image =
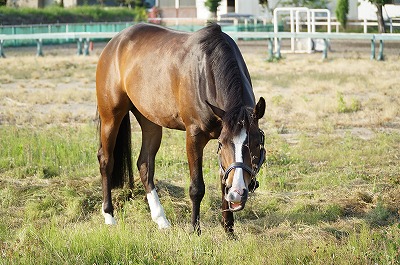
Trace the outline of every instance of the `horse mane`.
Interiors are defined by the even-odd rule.
[[[245,106],[243,100],[243,89],[244,87],[238,63],[233,49],[226,39],[225,33],[222,32],[221,27],[217,24],[211,24],[202,30],[204,33],[200,41],[202,51],[206,54],[208,62],[211,66],[212,72],[214,76],[215,88],[220,91],[223,90],[224,100],[224,106],[225,114],[222,118],[223,126],[227,126],[229,136],[237,135],[243,127],[248,130],[253,119],[253,110],[250,108]]]

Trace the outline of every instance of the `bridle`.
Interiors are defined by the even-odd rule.
[[[266,151],[264,146],[265,140],[265,136],[264,132],[260,129],[259,128],[260,138],[260,158],[258,164],[253,164],[252,162],[252,167],[250,168],[249,166],[242,162],[234,162],[226,169],[224,168],[222,164],[220,151],[222,147],[222,144],[220,140],[218,140],[218,147],[217,154],[219,154],[219,166],[221,171],[223,175],[222,180],[222,184],[226,186],[226,181],[228,177],[230,172],[234,169],[240,168],[249,173],[252,177],[251,181],[249,185],[249,189],[252,193],[258,186],[258,181],[256,180],[256,176],[260,170],[261,167],[265,160]],[[252,156],[250,151],[250,156],[253,161]]]

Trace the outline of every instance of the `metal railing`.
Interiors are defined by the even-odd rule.
[[[373,34],[351,33],[305,33],[301,32],[297,33],[285,32],[225,32],[235,39],[261,39],[268,40],[269,46],[269,54],[270,58],[281,58],[280,47],[280,40],[283,38],[308,39],[321,39],[324,41],[325,47],[323,51],[323,58],[327,58],[328,44],[329,46],[328,40],[333,39],[362,40],[369,40],[371,43],[371,59],[383,60],[383,41],[400,41],[400,34]],[[110,39],[119,32],[72,32],[70,33],[45,33],[23,34],[16,34],[12,35],[4,34],[0,34],[0,56],[5,57],[4,49],[3,45],[5,41],[18,40],[23,40],[27,39],[36,41],[37,45],[37,55],[42,57],[43,53],[42,48],[44,39],[71,39],[77,41],[78,53],[79,54],[89,55],[89,41],[97,39]],[[375,41],[380,41],[379,53],[377,59],[375,56]],[[273,41],[273,40],[277,39],[277,46],[274,54]]]

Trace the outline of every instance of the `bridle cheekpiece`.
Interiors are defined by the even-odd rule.
[[[222,147],[222,144],[220,140],[218,142],[218,147],[217,154],[219,154],[219,166],[223,176],[222,179],[222,184],[226,186],[226,181],[228,177],[230,172],[234,169],[240,168],[250,174],[252,178],[250,183],[249,185],[249,189],[252,193],[259,185],[257,179],[256,181],[256,176],[260,170],[262,165],[265,161],[265,159],[266,151],[264,146],[265,140],[265,136],[264,132],[260,129],[259,128],[260,138],[260,158],[258,164],[253,164],[252,162],[252,168],[249,167],[249,166],[242,162],[234,162],[226,169],[224,168],[222,164],[220,155],[220,151]],[[250,155],[252,158],[251,153],[250,151]]]

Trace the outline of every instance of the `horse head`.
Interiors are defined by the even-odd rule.
[[[258,121],[265,114],[265,100],[261,97],[254,109],[244,108],[241,112],[246,115],[239,115],[240,111],[236,111],[234,116],[229,118],[227,112],[212,106],[213,111],[217,116],[221,118],[223,126],[218,141],[219,145],[218,150],[221,180],[224,196],[228,206],[224,211],[229,211],[233,212],[242,210],[247,200],[249,191],[252,192],[258,187],[258,182],[256,176],[265,160],[264,135],[263,131],[259,128]]]

